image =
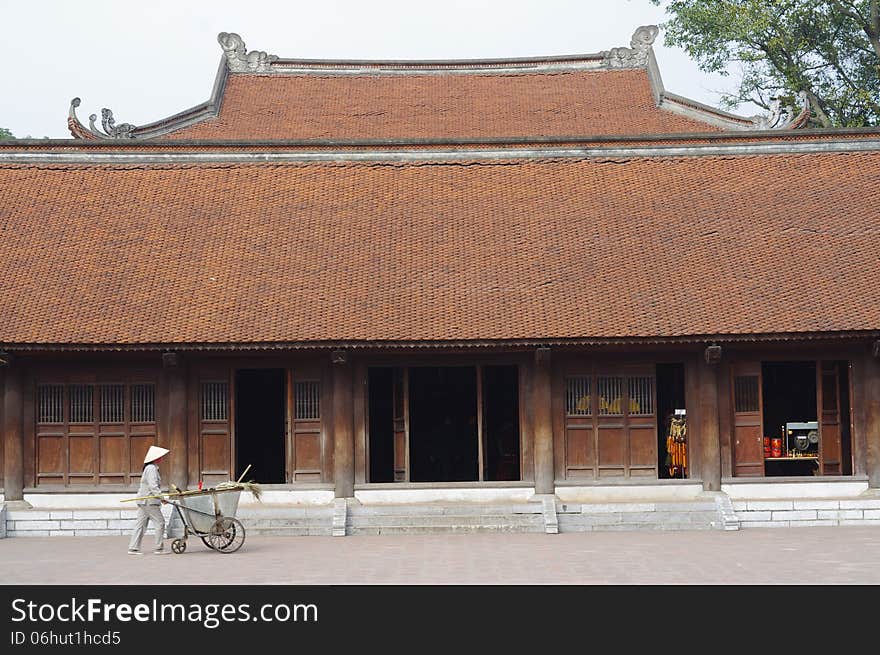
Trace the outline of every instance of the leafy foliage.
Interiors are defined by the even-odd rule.
[[[721,96],[725,107],[734,108],[747,100],[768,110],[773,98],[779,98],[785,105],[794,106],[797,92],[805,91],[811,103],[811,125],[852,127],[880,124],[880,0],[650,0],[654,5],[665,5],[670,20],[664,24],[666,45],[683,47],[703,71],[729,75],[728,64],[740,63],[742,78],[738,88]]]
[[[10,139],[14,139],[15,138],[11,132],[8,129],[0,127],[0,140]]]

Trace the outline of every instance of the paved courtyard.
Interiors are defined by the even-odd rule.
[[[757,528],[732,532],[710,531],[664,532],[603,532],[550,535],[507,533],[325,537],[249,537],[239,552],[221,555],[207,549],[196,539],[189,541],[189,550],[181,555],[126,555],[127,537],[55,537],[11,538],[0,540],[0,564],[4,584],[411,584],[813,584],[880,584],[880,527],[853,527]]]

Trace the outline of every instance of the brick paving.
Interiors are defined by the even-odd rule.
[[[825,584],[880,584],[880,526],[854,527],[760,528],[736,531],[649,531],[574,533],[553,535],[506,533],[325,537],[248,537],[240,551],[229,555],[211,552],[197,540],[190,540],[186,554],[127,556],[127,537],[37,537],[0,539],[0,567],[3,584],[568,584],[621,585],[644,584]]]

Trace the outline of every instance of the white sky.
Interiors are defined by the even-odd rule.
[[[66,121],[70,98],[81,96],[80,120],[106,106],[113,110],[117,123],[146,124],[208,100],[222,52],[215,38],[220,31],[240,33],[249,50],[263,50],[283,58],[344,59],[454,59],[522,57],[590,53],[628,45],[632,34],[639,25],[663,23],[665,12],[646,0],[451,0],[428,2],[413,0],[259,0],[0,0],[0,20],[4,28],[2,65],[0,69],[0,124],[18,137],[69,138]],[[654,48],[665,87],[670,91],[717,107],[719,90],[734,88],[736,76],[725,78],[701,73],[682,50],[664,47],[662,30]],[[757,114],[757,107],[741,107],[738,114]]]

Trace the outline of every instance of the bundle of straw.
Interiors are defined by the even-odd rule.
[[[215,488],[219,490],[224,489],[240,489],[244,491],[249,491],[257,501],[260,501],[262,491],[260,485],[253,481],[230,481],[217,484]]]
[[[257,501],[260,501],[262,492],[261,487],[252,480],[243,482],[242,480],[252,465],[248,465],[237,481],[231,481],[220,483],[214,488],[219,489],[239,489],[250,492]]]

